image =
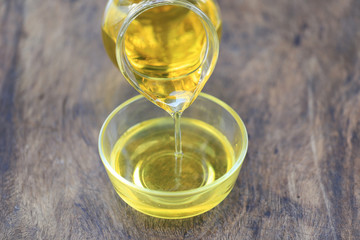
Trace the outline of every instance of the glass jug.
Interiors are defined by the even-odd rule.
[[[218,57],[219,45],[218,39],[221,33],[221,22],[219,9],[215,0],[109,0],[104,13],[102,25],[102,35],[105,48],[110,59],[120,70],[130,84],[148,99],[171,114],[180,113],[192,103],[198,95],[214,69]]]

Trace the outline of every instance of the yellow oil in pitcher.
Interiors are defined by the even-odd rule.
[[[131,80],[127,79],[134,87],[133,80],[135,80],[138,88],[150,100],[162,108],[170,113],[177,111],[182,111],[188,107],[196,97],[203,87],[207,80],[208,76],[200,82],[201,76],[201,69],[199,69],[206,50],[206,39],[204,27],[197,14],[186,8],[173,5],[165,5],[152,8],[137,16],[130,24],[125,34],[125,49],[128,61],[132,66],[136,79]],[[127,8],[121,6],[119,1],[115,1],[108,5],[104,15],[102,30],[102,35],[105,48],[112,62],[117,66],[116,53],[116,42],[120,28],[126,16],[126,12]],[[205,1],[191,1],[209,17],[219,36],[221,33],[221,22],[219,12],[216,4],[211,0]]]

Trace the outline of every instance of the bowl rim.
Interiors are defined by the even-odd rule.
[[[202,192],[215,187],[227,179],[234,174],[239,167],[241,167],[247,153],[248,147],[248,136],[247,131],[245,125],[239,115],[227,104],[221,100],[211,95],[201,92],[198,97],[204,98],[220,106],[230,114],[235,120],[240,128],[242,135],[244,147],[242,149],[239,155],[235,160],[235,163],[230,170],[210,184],[193,189],[181,191],[166,191],[154,190],[143,188],[127,180],[121,176],[112,168],[107,160],[103,151],[103,144],[104,134],[107,127],[110,122],[117,113],[124,108],[133,102],[137,101],[145,97],[142,95],[138,95],[131,98],[127,100],[114,109],[107,117],[104,122],[99,133],[98,142],[98,149],[100,157],[107,171],[111,173],[114,177],[124,184],[138,191],[139,192],[143,192],[147,194],[167,197],[172,196],[180,196],[194,194]]]

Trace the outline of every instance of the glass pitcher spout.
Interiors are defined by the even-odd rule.
[[[105,48],[111,60],[120,70],[130,84],[148,99],[171,114],[175,112],[182,112],[194,101],[211,74],[216,64],[219,48],[218,39],[221,33],[221,24],[219,8],[214,0],[194,0],[190,1],[178,0],[146,0],[142,1],[128,0],[114,0],[108,2],[104,15],[102,27],[102,35]]]

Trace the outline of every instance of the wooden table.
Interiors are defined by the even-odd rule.
[[[135,211],[121,200],[114,191],[98,155],[97,138],[102,123],[109,112],[125,100],[136,94],[108,59],[103,48],[100,32],[101,17],[106,1],[89,0],[85,1],[67,0],[48,1],[32,0],[1,0],[0,8],[0,239],[318,239],[360,239],[360,0],[311,0],[305,1],[275,0],[220,0],[223,17],[223,32],[220,57],[215,71],[204,90],[230,104],[243,118],[249,133],[249,150],[235,187],[226,199],[218,206],[205,214],[185,220],[168,220],[152,218]]]

